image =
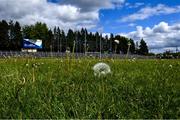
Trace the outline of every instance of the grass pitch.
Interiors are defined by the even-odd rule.
[[[97,63],[101,60],[93,59],[21,59],[11,58],[9,59],[0,59],[0,118],[15,118],[19,119],[28,118],[45,118],[49,119],[51,118],[55,119],[60,118],[66,119],[75,118],[86,119],[107,118],[105,119],[132,118],[180,118],[180,61],[176,60],[118,60],[104,59],[100,61],[107,63],[111,68],[112,73],[102,77],[95,77],[92,68]]]

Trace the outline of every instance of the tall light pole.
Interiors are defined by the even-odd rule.
[[[176,53],[178,53],[179,52],[178,47],[177,45],[176,47]]]
[[[110,52],[112,58],[112,50],[113,52],[112,47],[112,36],[111,34],[110,41]]]
[[[131,42],[129,40],[128,42],[128,46],[126,58],[128,58],[129,51],[130,51]]]
[[[75,39],[76,45],[75,43],[76,54],[78,50],[78,32],[77,30],[75,34],[77,35],[75,35],[76,39],[75,37],[76,41]]]
[[[103,27],[102,27],[98,30],[100,34],[100,60],[102,57],[102,50],[101,52],[102,44],[102,37]]]
[[[75,33],[75,39],[73,45],[74,52],[77,54],[78,49],[77,51],[78,47],[78,29],[76,28],[74,29]]]
[[[117,54],[117,48],[120,42],[119,40],[114,40],[115,44],[116,42],[115,47],[115,54]]]
[[[60,30],[60,37],[59,35],[60,39],[59,37],[60,41],[60,52],[62,52],[62,35]]]
[[[85,56],[87,55],[86,51],[87,53],[87,41],[86,34],[86,30],[85,33]]]
[[[58,40],[58,54],[60,50],[60,41],[59,30],[58,32],[57,38]]]
[[[102,37],[102,33],[100,33],[100,60],[102,57],[101,49],[102,45],[101,46],[102,42],[101,44]]]

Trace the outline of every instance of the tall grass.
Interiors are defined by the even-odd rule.
[[[176,60],[140,60],[134,61],[120,60],[102,59],[102,61],[110,65],[112,72],[112,74],[102,77],[95,77],[92,70],[93,65],[100,61],[96,59],[68,59],[0,59],[0,118],[17,118],[21,119],[26,118],[51,118],[55,119],[60,118],[66,119],[75,118],[86,119],[95,118],[107,118],[111,119],[126,118],[180,118],[180,74],[180,61]]]

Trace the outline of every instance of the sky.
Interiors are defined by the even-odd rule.
[[[139,41],[143,38],[147,43],[151,52],[162,52],[166,50],[174,50],[178,47],[180,50],[180,0],[0,0],[0,19],[11,20],[15,20],[19,21],[23,25],[29,25],[33,24],[37,22],[43,22],[47,24],[49,28],[53,28],[54,26],[58,26],[66,31],[70,28],[76,30],[87,27],[88,31],[94,32],[98,31],[108,36],[111,32],[112,34],[125,36],[131,38],[136,41]]]

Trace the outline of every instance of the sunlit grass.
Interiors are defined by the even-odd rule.
[[[28,59],[24,58],[17,59],[13,58],[11,59],[0,59],[0,118],[68,118],[79,118],[83,119],[88,118],[109,118],[113,119],[122,118],[179,118],[180,114],[180,109],[179,105],[180,101],[180,61],[176,60],[116,60],[106,59],[100,60],[91,58],[79,59]],[[94,76],[93,66],[99,62],[103,62],[107,64],[111,67],[111,74],[101,77]]]

